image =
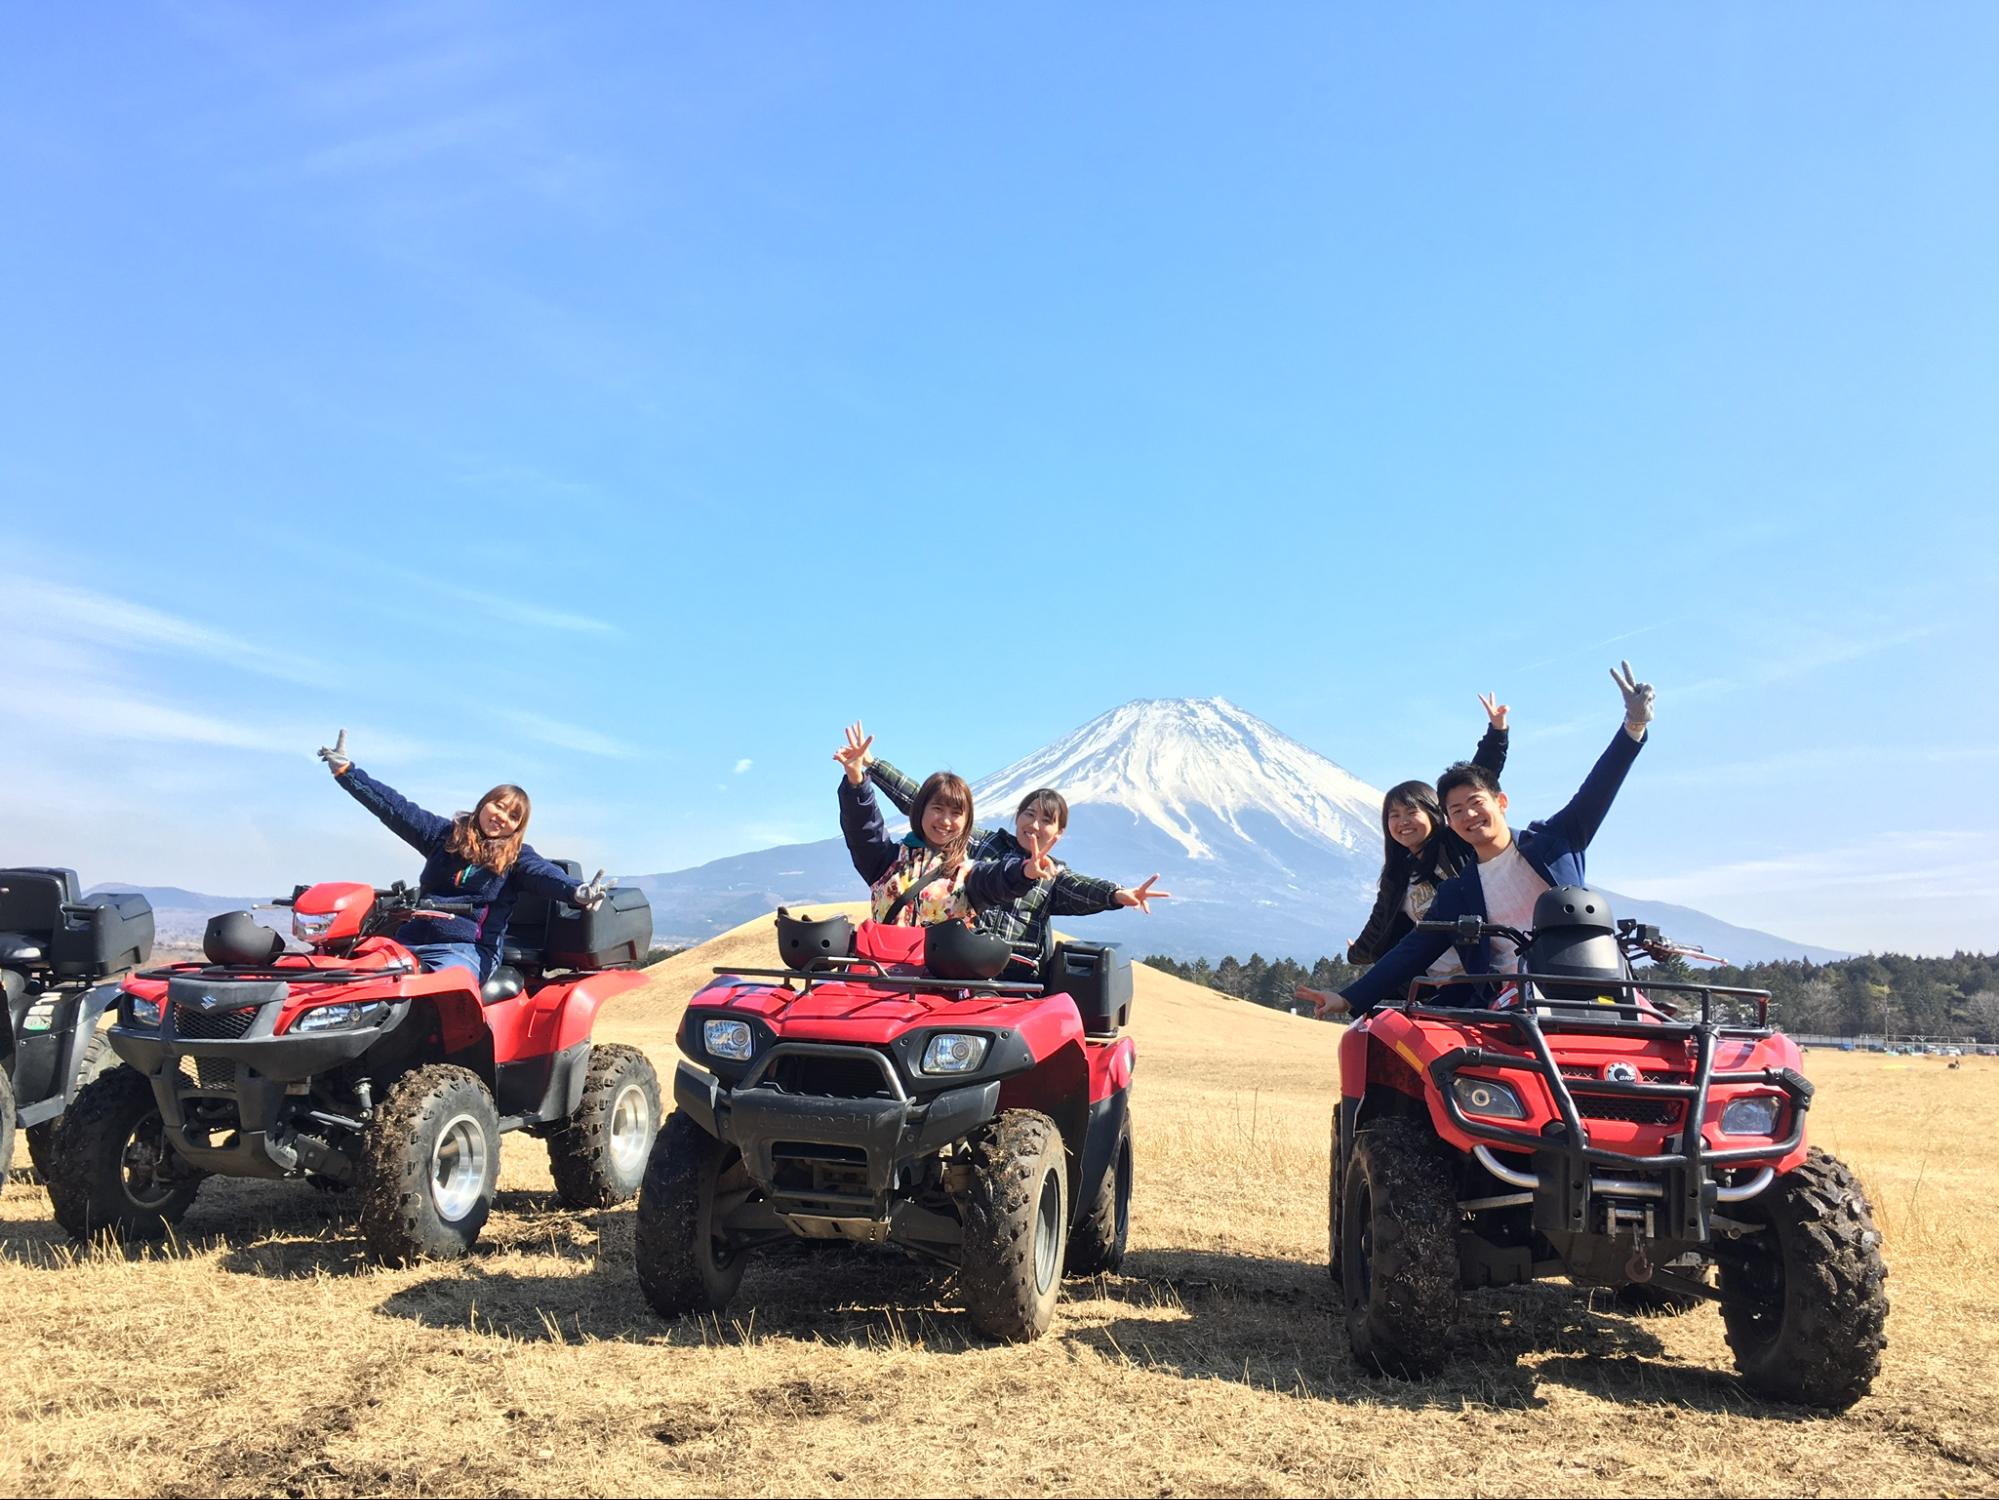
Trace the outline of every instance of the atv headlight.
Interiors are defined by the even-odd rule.
[[[163,1008],[161,1002],[136,995],[127,995],[126,1006],[128,1024],[143,1028],[157,1028],[161,1025]]]
[[[928,1074],[959,1074],[974,1071],[982,1064],[990,1045],[989,1037],[974,1034],[942,1033],[932,1037],[927,1044],[920,1063],[921,1071]]]
[[[725,1019],[706,1019],[702,1027],[702,1041],[704,1049],[710,1056],[740,1062],[749,1060],[754,1049],[755,1039],[751,1027],[744,1021]]]
[[[314,1008],[301,1014],[289,1029],[291,1034],[313,1033],[345,1028],[353,1025],[359,1014],[359,1007],[353,1003],[343,1002]]]
[[[339,912],[319,914],[306,913],[294,911],[292,918],[292,932],[295,937],[308,943],[315,943],[324,938],[338,919]]]
[[[1734,1099],[1725,1107],[1721,1118],[1720,1129],[1723,1134],[1742,1136],[1774,1136],[1781,1102],[1773,1096],[1752,1096]]]
[[[1526,1111],[1518,1094],[1509,1085],[1485,1079],[1458,1077],[1452,1081],[1453,1094],[1460,1108],[1468,1114],[1519,1120],[1526,1118]]]

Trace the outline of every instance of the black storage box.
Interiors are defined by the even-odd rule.
[[[1086,1035],[1113,1035],[1127,1025],[1134,992],[1130,960],[1117,945],[1074,942],[1058,943],[1043,969],[1042,982],[1047,993],[1066,993],[1075,999]]]
[[[154,916],[147,898],[136,893],[107,892],[85,898],[80,909],[73,907],[56,943],[54,957],[58,978],[102,979],[138,967],[150,958],[154,940]]]
[[[0,931],[18,934],[42,952],[34,967],[47,969],[57,981],[106,978],[138,966],[150,957],[155,932],[150,902],[136,893],[108,893],[81,899],[74,870],[32,867],[0,870]]]
[[[642,963],[651,948],[652,916],[647,896],[635,887],[613,887],[595,910],[583,910],[564,902],[551,903],[543,948],[545,964],[550,968],[591,969],[634,967]]]

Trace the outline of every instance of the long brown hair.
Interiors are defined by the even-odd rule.
[[[942,855],[947,869],[954,868],[966,859],[974,824],[974,807],[971,788],[960,776],[948,771],[938,771],[929,776],[922,785],[911,806],[911,825],[918,838]],[[923,826],[924,817],[932,800],[941,796],[962,806],[963,824],[960,834],[946,846],[931,845]]]
[[[444,844],[447,852],[501,875],[506,874],[517,861],[531,811],[530,798],[520,786],[503,783],[482,796],[473,811],[456,813]],[[479,828],[479,817],[487,806],[497,802],[517,813],[517,823],[512,833],[501,839],[488,839]]]

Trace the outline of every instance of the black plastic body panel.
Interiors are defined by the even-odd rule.
[[[586,910],[563,903],[551,904],[541,948],[547,967],[570,969],[601,969],[636,965],[644,961],[652,943],[652,914],[647,896],[636,887],[613,887],[594,910]]]

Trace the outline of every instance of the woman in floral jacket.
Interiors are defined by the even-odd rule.
[[[846,745],[834,754],[845,774],[839,789],[841,828],[856,871],[870,886],[873,919],[888,925],[925,926],[954,920],[971,922],[981,910],[1021,899],[1041,880],[1054,878],[1057,868],[1037,839],[1028,841],[1026,854],[995,860],[972,860],[968,851],[974,827],[972,793],[963,779],[950,772],[934,772],[920,787],[910,811],[912,831],[900,841],[890,838],[866,774],[870,738],[855,724],[846,731]]]

